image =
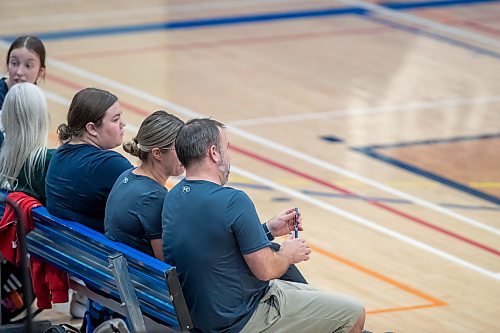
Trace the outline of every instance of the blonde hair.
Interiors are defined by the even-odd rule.
[[[24,164],[27,163],[24,171],[29,187],[32,188],[32,183],[31,179],[36,169],[45,167],[49,126],[49,117],[46,100],[44,95],[40,88],[31,83],[26,82],[24,83],[19,83],[11,87],[6,95],[2,109],[1,121],[5,129],[5,138],[0,151],[0,187],[11,190],[15,190],[17,179]]]
[[[156,147],[164,149],[172,145],[175,141],[177,134],[184,123],[183,121],[174,115],[168,113],[165,111],[161,110],[153,113],[144,120],[141,125],[136,136],[130,141],[123,144],[123,149],[130,154],[137,157],[142,161],[147,161],[151,150]]]

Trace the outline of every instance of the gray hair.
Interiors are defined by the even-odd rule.
[[[138,157],[141,161],[145,161],[149,158],[149,154],[152,149],[156,147],[164,149],[172,145],[179,131],[184,124],[182,120],[177,117],[162,110],[159,110],[148,116],[142,123],[136,136],[130,141],[123,144],[123,149],[132,155]]]
[[[209,118],[199,118],[188,121],[179,132],[175,145],[177,156],[186,169],[194,162],[201,161],[206,155],[207,150],[213,145],[220,151],[220,133],[219,129],[225,128],[224,124]]]
[[[40,168],[44,169],[46,157],[49,126],[49,116],[47,108],[47,103],[44,95],[40,88],[31,83],[26,82],[16,84],[10,88],[5,98],[2,110],[1,121],[5,129],[5,138],[0,153],[0,187],[15,190],[18,176],[25,163],[25,177],[28,182],[28,186],[32,189],[31,179],[36,169]]]

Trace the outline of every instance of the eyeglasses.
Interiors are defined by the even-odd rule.
[[[167,147],[165,148],[161,148],[161,150],[166,151],[171,150],[175,150],[175,148],[173,147]]]

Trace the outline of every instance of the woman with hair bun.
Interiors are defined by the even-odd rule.
[[[78,222],[100,232],[104,232],[103,221],[106,201],[110,191],[117,178],[124,171],[133,167],[123,155],[111,150],[122,144],[125,125],[122,119],[122,112],[117,97],[108,91],[94,88],[87,88],[78,92],[72,100],[67,117],[67,124],[61,124],[57,131],[62,144],[55,152],[50,163],[46,179],[47,210],[57,217]]]
[[[164,111],[156,111],[145,119],[140,127],[136,137],[131,141],[123,144],[124,151],[140,159],[140,165],[136,168],[125,171],[118,178],[109,195],[106,206],[104,226],[106,236],[112,240],[124,243],[158,259],[163,260],[162,247],[162,224],[161,215],[164,199],[167,193],[165,183],[170,176],[177,176],[183,173],[184,169],[177,157],[174,146],[176,135],[185,122],[175,116]]]

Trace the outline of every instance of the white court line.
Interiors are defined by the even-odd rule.
[[[349,117],[356,116],[403,112],[410,111],[441,108],[449,108],[470,105],[479,105],[500,102],[500,95],[494,96],[483,96],[475,98],[444,100],[438,100],[426,102],[419,102],[397,105],[392,105],[373,107],[333,111],[309,113],[300,114],[285,116],[269,117],[265,117],[232,121],[227,123],[236,126],[249,126],[265,124],[273,124],[294,122],[325,119]]]
[[[249,179],[278,191],[306,202],[325,210],[364,226],[394,238],[440,257],[464,267],[494,279],[500,280],[500,274],[493,272],[441,250],[402,234],[344,210],[285,186],[276,183],[266,178],[261,177],[253,173],[232,165],[231,172]],[[54,93],[44,90],[48,99],[65,106],[71,105],[69,100]],[[134,126],[127,126],[126,129],[135,135],[139,129]]]
[[[33,5],[33,0],[17,0],[15,1],[2,1],[0,8],[5,9],[3,8],[10,7],[19,7],[28,6],[32,7]],[[44,5],[62,3],[66,4],[69,3],[74,3],[79,1],[81,0],[36,0],[36,5],[41,6],[39,5]]]
[[[246,1],[242,0],[236,1],[230,1],[212,2],[196,4],[183,4],[136,8],[130,9],[121,9],[96,11],[74,12],[61,14],[38,16],[25,16],[13,18],[5,18],[0,21],[0,27],[5,26],[9,27],[30,24],[53,23],[62,23],[83,21],[88,22],[96,21],[104,19],[125,18],[134,18],[172,14],[202,12],[211,9],[219,9],[242,8],[252,6],[272,5],[282,3],[303,3],[307,1],[303,0],[252,0]],[[56,0],[53,2],[58,2],[61,0]]]
[[[427,201],[388,186],[327,162],[293,149],[240,129],[234,126],[228,125],[228,130],[239,136],[260,144],[266,147],[294,157],[317,166],[337,173],[396,196],[418,204],[432,210],[436,211],[465,223],[476,227],[500,236],[500,229],[498,229],[452,211],[446,208]],[[164,106],[172,111],[183,115],[189,118],[197,118],[206,116],[192,110],[174,103],[162,98],[157,97],[143,91],[74,66],[54,59],[47,59],[48,67],[53,67],[107,86],[152,103]],[[8,44],[0,41],[0,45],[4,45]]]
[[[500,48],[500,40],[492,38],[476,33],[444,24],[434,21],[409,14],[396,10],[391,9],[378,5],[357,0],[336,0],[337,2],[368,10],[381,16],[423,26],[429,29],[450,35],[475,41],[496,48]]]

